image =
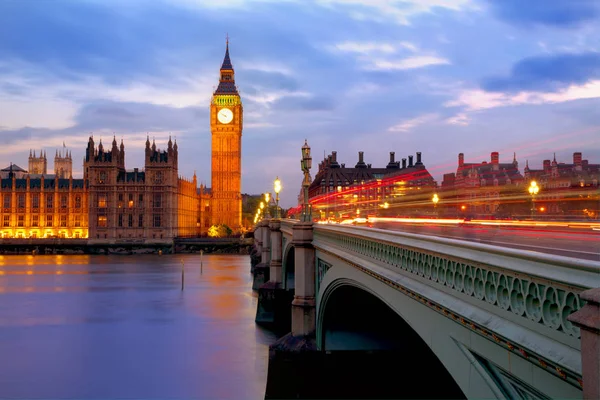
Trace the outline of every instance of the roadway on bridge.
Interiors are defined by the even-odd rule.
[[[596,261],[600,261],[600,231],[588,230],[575,228],[553,229],[529,227],[519,227],[491,226],[471,224],[463,224],[445,225],[432,223],[424,224],[416,224],[396,222],[375,222],[369,225],[376,228],[443,237],[518,249],[534,251],[546,254],[550,254]]]

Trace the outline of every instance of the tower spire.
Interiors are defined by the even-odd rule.
[[[230,58],[229,53],[229,49],[228,44],[229,46],[229,39],[227,34],[226,41],[226,50],[223,62],[221,68],[221,70],[233,70],[233,67]]]

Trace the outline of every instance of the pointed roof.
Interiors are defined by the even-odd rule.
[[[228,72],[229,71],[233,72],[233,67],[230,59],[228,45],[228,38],[227,40],[225,57],[221,69],[221,74],[218,86],[214,93],[216,95],[239,95],[232,73]],[[227,79],[223,78],[227,76]]]
[[[233,70],[233,67],[230,59],[228,45],[228,39],[227,37],[226,44],[226,50],[225,55],[221,68],[221,70]]]

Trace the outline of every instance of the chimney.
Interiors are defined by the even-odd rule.
[[[359,158],[358,162],[355,167],[356,168],[365,168],[367,167],[365,163],[364,162],[364,156],[363,158],[364,153],[361,151],[359,151]]]
[[[576,166],[581,166],[582,164],[582,153],[580,152],[576,152],[574,153],[573,154],[573,162],[575,165]]]
[[[417,152],[416,155],[417,159],[416,157],[416,164],[414,165],[422,165],[421,156],[421,152]]]
[[[406,167],[406,158],[402,158],[402,168],[405,169]]]
[[[458,165],[459,167],[463,167],[464,165],[464,155],[463,153],[459,153],[458,158]]]
[[[551,162],[548,158],[547,160],[543,160],[543,170],[545,171],[549,171],[551,168]]]
[[[342,163],[341,166],[341,168],[345,168],[345,163]]]
[[[390,152],[390,160],[386,168],[390,169],[393,168],[398,168],[398,163],[395,162],[395,152]]]
[[[492,152],[491,155],[491,163],[494,164],[498,164],[499,162],[499,153],[497,152]]]
[[[367,168],[371,168],[371,164],[367,164]]]
[[[338,168],[340,167],[337,161],[337,152],[335,151],[333,151],[331,157],[331,168]]]
[[[413,156],[411,155],[408,156],[408,160],[409,164],[408,167],[413,167]]]

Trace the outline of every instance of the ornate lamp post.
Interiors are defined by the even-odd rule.
[[[281,187],[281,182],[277,176],[276,179],[274,182],[274,190],[276,194],[276,198],[275,199],[276,205],[275,218],[279,219],[280,218],[279,205],[278,207],[279,198],[279,194],[281,190],[282,186]]]
[[[437,194],[438,193],[435,193],[432,198],[432,201],[434,205],[434,212],[437,218],[437,204],[439,201],[440,200]]]
[[[528,190],[531,196],[531,203],[532,201],[531,210],[531,217],[533,220],[535,213],[535,195],[537,195],[540,189],[540,187],[538,186],[536,181],[531,181]]]
[[[260,215],[261,213],[262,215],[262,212],[264,208],[265,207],[264,202],[261,201],[259,205],[260,209],[258,210]],[[264,215],[263,213],[263,217],[264,219]]]
[[[303,202],[302,221],[305,222],[311,222],[312,218],[308,195],[308,189],[310,185],[310,178],[309,171],[311,167],[312,163],[312,159],[310,153],[310,146],[309,148],[306,138],[305,142],[302,148],[302,153],[301,168],[304,174],[303,185],[302,183],[304,196]]]
[[[269,219],[271,217],[270,214],[270,206],[269,208],[270,202],[270,193],[267,192],[265,193],[264,194],[266,208],[265,213],[265,218]]]

